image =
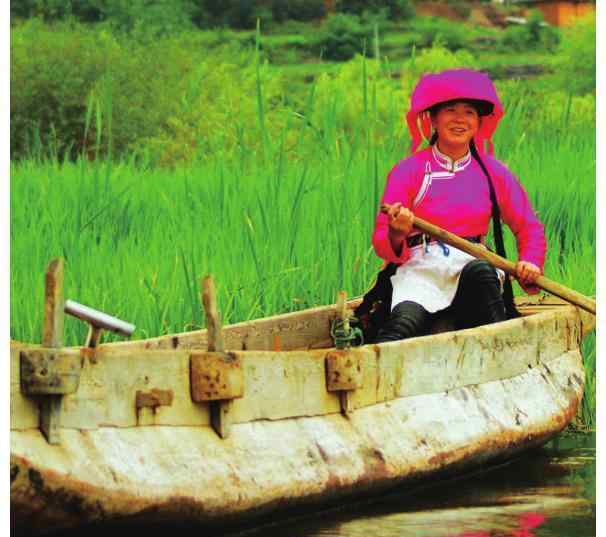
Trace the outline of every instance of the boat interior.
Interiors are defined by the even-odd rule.
[[[337,315],[337,306],[333,304],[224,326],[222,328],[225,349],[229,351],[254,350],[261,351],[286,351],[334,348],[334,341],[331,335],[331,326]],[[168,349],[195,350],[208,350],[208,333],[206,329],[193,331],[160,336],[142,340],[129,340],[103,344],[104,348],[115,350],[127,350],[131,351]],[[550,295],[537,295],[532,297],[516,297],[516,305],[522,316],[532,315],[558,308],[570,306],[564,301]],[[438,333],[454,330],[453,319],[438,318],[430,333]],[[352,312],[362,300],[358,298],[347,302],[346,308]]]

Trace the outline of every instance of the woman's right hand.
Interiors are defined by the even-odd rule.
[[[390,235],[400,238],[404,238],[408,236],[412,230],[414,222],[414,214],[408,208],[403,207],[401,203],[397,202],[390,206],[387,213],[389,220],[389,231]]]

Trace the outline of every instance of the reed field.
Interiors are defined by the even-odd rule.
[[[336,77],[308,84],[292,105],[288,91],[267,78],[259,61],[252,67],[254,75],[241,98],[250,104],[249,115],[217,116],[209,144],[213,149],[187,161],[160,166],[155,154],[112,155],[112,92],[97,101],[89,101],[85,127],[100,140],[109,140],[109,151],[100,156],[84,150],[77,159],[65,159],[48,147],[31,145],[28,157],[11,162],[11,305],[11,338],[40,343],[43,314],[44,272],[50,259],[62,256],[66,262],[65,296],[136,324],[135,339],[205,327],[199,282],[206,273],[214,274],[223,323],[232,323],[334,302],[337,291],[346,290],[349,296],[363,295],[381,264],[369,243],[387,173],[393,165],[408,154],[409,140],[401,117],[407,106],[407,80],[394,86],[385,66],[359,57]],[[554,93],[537,94],[530,83],[506,81],[498,86],[507,111],[495,136],[495,155],[517,174],[546,229],[548,252],[545,275],[586,295],[595,295],[595,99]],[[587,389],[582,411],[585,425],[595,424],[595,335],[588,336],[583,347],[587,370]],[[65,344],[82,345],[88,327],[68,317],[65,327]],[[506,243],[509,259],[516,259],[515,239],[507,232]],[[162,138],[155,139],[158,154],[167,149]]]

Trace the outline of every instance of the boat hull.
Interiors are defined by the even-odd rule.
[[[583,394],[584,372],[579,346],[581,329],[578,313],[572,308],[561,308],[558,313],[547,313],[477,329],[360,349],[367,380],[348,417],[339,412],[338,396],[329,393],[321,410],[314,389],[301,390],[292,370],[283,369],[262,353],[248,356],[251,368],[266,386],[267,395],[249,390],[237,409],[229,437],[222,440],[208,424],[172,425],[159,420],[131,425],[97,423],[94,428],[63,427],[61,446],[50,446],[36,427],[14,427],[11,433],[11,524],[15,533],[34,533],[104,521],[129,520],[190,522],[207,526],[244,523],[272,513],[322,505],[399,486],[412,488],[433,479],[477,467],[543,443],[564,429],[576,414]],[[325,387],[323,372],[303,369],[298,374]],[[314,399],[306,406],[288,404],[291,397]],[[259,400],[269,397],[275,408],[263,410]],[[324,363],[323,351],[310,351],[313,360]],[[424,357],[434,371],[433,378],[421,368]],[[286,375],[279,382],[272,377],[277,369]],[[539,337],[548,328],[551,337]]]

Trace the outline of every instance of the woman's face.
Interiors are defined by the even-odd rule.
[[[480,125],[480,119],[477,110],[470,104],[463,102],[453,102],[439,108],[437,112],[432,115],[432,124],[438,135],[440,148],[458,149],[467,151],[470,142],[477,132]]]

